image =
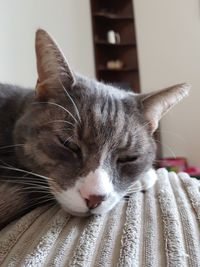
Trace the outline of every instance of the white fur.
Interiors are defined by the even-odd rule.
[[[157,175],[155,170],[153,169],[148,169],[150,170],[146,172],[147,173],[141,175],[141,176],[138,180],[138,181],[133,184],[128,191],[131,192],[129,193],[138,191],[143,190],[147,190],[152,187],[156,183],[157,179]]]
[[[75,183],[77,184],[72,188],[66,190],[56,194],[56,198],[57,200],[63,208],[65,210],[71,212],[81,213],[85,213],[88,212],[88,208],[85,201],[81,196],[79,192],[79,183]]]
[[[154,186],[154,185],[156,182],[158,178],[157,177],[156,171],[154,169],[150,169],[146,174],[142,176],[141,180],[140,180],[142,185],[144,186],[144,190],[147,190],[153,186]]]
[[[113,186],[109,178],[109,176],[108,174],[103,168],[99,167],[99,168],[94,171],[95,172],[91,172],[84,178],[84,182],[80,189],[80,192],[83,198],[88,199],[89,196],[91,195],[95,195],[108,196],[113,190]]]
[[[57,200],[61,205],[64,209],[72,214],[82,216],[88,215],[89,211],[85,200],[91,195],[98,195],[107,196],[107,198],[98,206],[90,211],[93,214],[102,214],[107,212],[113,208],[119,201],[122,197],[124,196],[114,191],[113,185],[109,178],[108,173],[102,167],[98,167],[94,172],[90,172],[86,177],[80,177],[73,187],[64,191],[64,190],[60,193],[56,193],[55,196]],[[138,186],[146,190],[153,186],[157,180],[157,176],[155,170],[151,169],[146,173],[142,175],[140,179],[133,185],[132,189],[134,190],[134,187],[138,188]]]
[[[86,214],[89,210],[84,199],[88,199],[90,195],[100,195],[108,197],[107,200],[103,201],[100,206],[92,210],[92,213],[104,213],[108,211],[113,208],[113,206],[117,203],[120,198],[116,192],[114,192],[113,185],[109,178],[108,174],[102,167],[98,167],[94,172],[90,172],[86,177],[82,177],[78,180],[73,188],[68,189],[64,191],[64,190],[60,193],[57,192],[55,196],[57,200],[65,210],[71,213],[82,215]]]

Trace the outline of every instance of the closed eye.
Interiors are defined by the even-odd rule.
[[[64,141],[59,137],[58,136],[59,141],[62,145],[63,146],[72,152],[78,155],[81,153],[81,150],[79,146],[73,142],[68,140],[64,140]]]
[[[136,156],[124,156],[126,157],[121,157],[117,159],[117,163],[120,164],[131,163],[137,161],[137,159],[140,157]]]

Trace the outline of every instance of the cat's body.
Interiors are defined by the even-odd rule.
[[[0,164],[2,168],[0,168],[0,229],[9,222],[18,217],[22,214],[28,212],[30,208],[34,208],[33,201],[36,197],[41,196],[41,194],[30,193],[30,190],[23,190],[23,184],[18,182],[24,179],[24,173],[10,169],[10,167],[19,168],[23,168],[16,154],[15,144],[13,135],[16,122],[25,111],[28,105],[30,104],[34,97],[35,93],[33,89],[23,88],[7,84],[0,84],[0,153]]]
[[[37,64],[39,79],[35,90],[5,85],[0,85],[0,158],[1,162],[0,175],[0,228],[19,215],[36,206],[54,199],[67,211],[75,215],[84,216],[91,214],[101,214],[107,212],[115,206],[126,194],[143,188],[134,185],[145,177],[147,184],[152,185],[155,181],[155,175],[151,169],[156,155],[156,146],[152,134],[155,130],[161,116],[183,97],[187,94],[189,87],[185,85],[178,85],[156,93],[144,95],[138,95],[73,74],[59,49],[49,35],[42,30],[38,30],[36,37],[36,46]]]
[[[15,123],[20,116],[30,100],[34,95],[34,90],[26,89],[19,87],[6,84],[0,84],[0,129],[1,127],[0,136],[0,145],[1,147],[9,145],[13,143],[13,135],[12,135]],[[0,149],[0,153],[1,157],[7,152]]]

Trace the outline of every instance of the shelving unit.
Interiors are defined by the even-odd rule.
[[[129,89],[139,93],[140,91],[139,72],[137,56],[137,48],[135,32],[134,18],[132,0],[91,0],[91,9],[93,32],[93,39],[95,60],[96,74],[97,79],[110,83],[121,86],[123,85],[125,89]],[[107,35],[111,30],[120,35],[120,42],[113,44],[109,42]],[[111,69],[106,66],[109,61],[115,61],[117,60],[123,63],[123,67],[116,69]]]

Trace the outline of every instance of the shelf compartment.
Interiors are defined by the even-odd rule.
[[[129,15],[121,15],[109,13],[99,12],[95,12],[93,15],[94,17],[108,20],[110,19],[113,20],[133,20],[133,16]]]
[[[96,68],[98,69],[101,67],[107,68],[107,63],[108,61],[112,61],[121,60],[119,61],[123,62],[124,68],[133,69],[138,69],[138,67],[137,52],[136,47],[132,46],[126,47],[126,49],[121,48],[119,49],[113,49],[112,46],[108,46],[104,47],[100,46],[97,46],[96,49],[96,60],[97,64]]]
[[[103,72],[136,72],[139,70],[136,68],[132,68],[126,67],[119,69],[111,69],[104,67],[100,67],[99,66],[98,71]]]
[[[105,81],[103,82],[114,84],[118,83],[125,84],[129,84],[131,89],[135,92],[140,92],[140,85],[139,80],[138,71],[122,72],[108,72],[104,71],[106,72],[101,72],[101,76],[100,80]],[[122,88],[123,90],[123,87]]]
[[[107,22],[103,20],[102,23],[99,21],[95,20],[94,24],[95,30],[95,40],[107,40],[107,33],[111,30],[112,30],[120,35],[120,39],[122,44],[125,43],[130,43],[135,44],[136,42],[135,32],[134,25],[132,22],[116,23],[105,23]]]
[[[91,0],[92,2],[93,10],[93,14],[97,13],[104,14],[115,14],[119,16],[132,17],[133,17],[133,8],[131,0],[108,0]]]
[[[119,48],[120,47],[124,47],[131,46],[135,47],[136,45],[136,44],[132,42],[126,43],[116,43],[114,44],[106,42],[108,41],[95,40],[95,44],[98,45],[107,46]]]

